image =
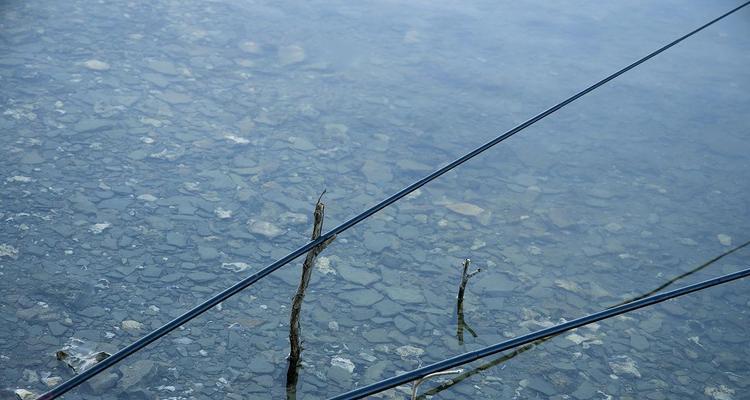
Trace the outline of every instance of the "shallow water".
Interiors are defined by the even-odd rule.
[[[308,239],[315,199],[326,188],[327,227],[334,226],[472,148],[738,4],[734,1],[633,3],[464,2],[176,2],[53,2],[44,0],[0,4],[0,321],[0,389],[42,392],[73,373],[53,355],[76,338],[93,351],[114,352],[224,288],[302,245]],[[296,392],[299,399],[331,396],[434,361],[593,312],[648,291],[747,240],[750,82],[750,10],[744,10],[646,63],[432,183],[338,237],[321,255],[302,309],[303,363]],[[580,399],[749,398],[748,281],[739,281],[607,321],[547,341],[433,395],[437,398]],[[300,259],[69,394],[65,398],[285,398],[288,312],[299,277]],[[466,320],[477,335],[457,341],[455,305],[463,257],[483,270],[469,282],[464,307]],[[676,283],[675,287],[749,266],[749,251],[740,251]],[[407,387],[383,393],[382,398],[406,398]]]

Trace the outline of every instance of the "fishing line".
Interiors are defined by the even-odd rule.
[[[469,352],[413,370],[409,372],[368,385],[331,398],[328,400],[348,400],[359,399],[416,380],[433,373],[457,367],[462,365],[506,350],[525,345],[544,338],[557,335],[573,329],[642,308],[739,279],[750,276],[750,267],[742,270],[670,291],[648,297],[601,311],[560,324],[473,351]]]
[[[748,1],[667,44],[544,111],[441,168],[413,183],[361,213],[273,263],[222,291],[124,348],[80,374],[73,377],[39,397],[39,400],[53,399],[63,394],[117,363],[234,295],[336,235],[345,231],[428,183],[543,119],[578,99],[699,32],[750,4]]]

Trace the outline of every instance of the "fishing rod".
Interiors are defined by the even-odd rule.
[[[295,250],[282,258],[220,292],[167,323],[113,354],[109,357],[80,374],[75,376],[40,396],[38,400],[48,400],[56,398],[81,384],[114,365],[229,298],[330,239],[354,226],[430,182],[507,139],[531,126],[566,106],[652,58],[750,4],[749,0],[639,59],[551,107],[439,169],[413,183],[361,213]]]
[[[750,276],[750,267],[742,270],[670,291],[648,297],[581,317],[573,320],[521,336],[473,351],[461,354],[448,359],[431,364],[394,377],[389,378],[333,397],[328,400],[350,400],[363,398],[400,385],[419,379],[431,374],[453,368],[507,350],[522,346],[547,337],[557,335],[570,330],[632,311],[712,287]]]

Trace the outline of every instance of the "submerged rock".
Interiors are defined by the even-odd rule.
[[[623,355],[614,357],[614,360],[609,362],[609,365],[615,375],[629,375],[633,376],[637,378],[641,378],[641,375],[637,368],[636,362],[632,359],[625,355]]]
[[[445,204],[445,207],[454,212],[462,215],[469,216],[478,216],[484,212],[484,209],[476,205],[470,203],[460,202],[455,203],[451,203]]]
[[[282,229],[272,223],[266,221],[262,221],[250,220],[248,223],[248,227],[251,233],[261,235],[270,238],[274,238],[280,236],[285,232]]]
[[[722,233],[717,235],[717,238],[722,245],[725,246],[731,246],[732,244],[732,240],[731,236]]]
[[[297,45],[291,45],[287,46],[283,46],[278,49],[278,55],[279,63],[283,66],[285,66],[299,63],[305,60],[306,56],[303,48]]]
[[[355,367],[354,363],[350,360],[343,357],[338,356],[334,356],[331,360],[330,362],[332,366],[341,368],[345,370],[350,373],[353,373]]]
[[[110,65],[106,62],[94,59],[84,61],[83,66],[88,69],[96,71],[105,71],[110,69]]]
[[[87,348],[84,341],[76,338],[71,338],[68,344],[65,345],[62,350],[56,352],[56,356],[57,360],[62,361],[72,369],[77,374],[84,371],[103,360],[109,357],[109,353],[101,351],[99,352],[95,352]]]
[[[425,351],[423,349],[413,346],[409,345],[405,345],[399,347],[395,349],[396,354],[403,358],[417,357],[423,355]]]
[[[17,259],[18,255],[18,249],[14,248],[14,247],[7,244],[0,244],[0,257],[11,257],[9,258]]]

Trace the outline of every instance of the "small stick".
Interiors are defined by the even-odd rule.
[[[475,332],[465,321],[463,307],[465,289],[469,279],[482,271],[480,267],[474,271],[469,273],[468,270],[471,260],[467,258],[464,260],[461,281],[459,288],[457,299],[457,335],[456,335],[460,345],[464,345],[464,329],[468,330],[470,334],[474,337],[478,336]]]
[[[308,252],[305,260],[303,263],[301,280],[296,293],[293,299],[290,317],[290,331],[289,335],[290,347],[289,364],[287,374],[287,383],[286,388],[287,394],[287,398],[291,400],[296,398],[296,385],[298,378],[298,373],[297,368],[299,364],[302,347],[300,343],[300,325],[299,321],[300,317],[301,309],[307,287],[308,287],[316,257],[336,238],[333,236]],[[324,219],[325,205],[321,200],[326,191],[324,190],[317,201],[315,207],[313,228],[311,239],[316,241],[321,235]]]

